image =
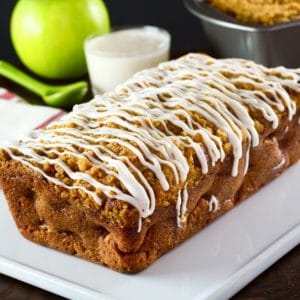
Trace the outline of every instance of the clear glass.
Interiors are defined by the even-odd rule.
[[[169,33],[165,30],[154,26],[128,26],[113,29],[110,33],[103,35],[93,35],[87,38],[85,42],[85,53],[90,79],[94,93],[94,95],[113,90],[118,85],[130,78],[135,73],[144,69],[156,66],[160,63],[169,59],[171,38]]]

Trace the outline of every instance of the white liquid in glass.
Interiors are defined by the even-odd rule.
[[[156,66],[160,63],[169,59],[170,39],[169,33],[159,28],[150,26],[143,26],[145,27],[130,28],[112,32],[106,35],[93,37],[87,40],[85,44],[85,51],[89,74],[94,93],[100,93],[113,90],[119,84],[125,81],[138,71],[148,68]]]

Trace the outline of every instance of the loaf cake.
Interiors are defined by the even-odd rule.
[[[300,0],[237,0],[207,0],[211,5],[224,12],[234,17],[241,22],[260,25],[272,25],[300,19]]]
[[[178,59],[161,64],[157,67],[140,72],[111,92],[98,96],[90,102],[77,106],[60,120],[42,129],[33,131],[29,136],[9,145],[3,144],[0,149],[0,172],[1,184],[16,224],[22,235],[32,241],[109,267],[118,271],[134,273],[142,270],[168,251],[187,239],[273,179],[300,158],[300,89],[298,72],[281,67],[269,69],[250,61],[238,59],[215,59],[207,55],[192,53]]]

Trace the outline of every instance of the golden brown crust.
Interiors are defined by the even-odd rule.
[[[297,72],[282,68],[268,69],[243,60],[215,60],[204,55],[190,54],[174,62],[166,63],[154,71],[148,70],[146,80],[143,74],[123,86],[124,92],[116,91],[106,98],[95,99],[77,108],[60,122],[34,133],[28,139],[13,146],[0,149],[0,181],[4,189],[11,211],[22,234],[33,241],[103,264],[120,271],[129,272],[140,271],[170,249],[174,247],[267,183],[300,158],[300,96]],[[153,78],[158,75],[164,78],[156,83],[170,88],[155,87],[146,95],[143,86],[151,84]],[[111,109],[111,103],[122,108],[126,102],[133,114],[129,114],[123,109]],[[146,105],[140,114],[133,118],[142,103]],[[160,114],[147,115],[151,107]],[[134,101],[126,94],[133,88]],[[143,123],[142,128],[133,126],[133,122]],[[174,92],[170,100],[164,91]],[[155,168],[149,164],[153,160],[157,162]],[[145,96],[141,100],[136,94]],[[249,156],[251,165],[247,169]],[[116,118],[118,114],[123,118]]]
[[[300,127],[298,121],[300,116],[298,112],[293,121],[282,125],[278,130],[262,138],[259,146],[252,149],[249,172],[244,176],[231,177],[232,158],[228,157],[222,164],[218,164],[209,174],[201,177],[194,188],[189,190],[188,219],[183,228],[179,228],[176,221],[176,208],[171,205],[159,207],[153,216],[145,221],[141,232],[137,233],[136,222],[139,214],[132,208],[124,208],[123,201],[112,201],[106,204],[106,208],[100,208],[95,206],[87,207],[67,197],[69,193],[63,194],[54,189],[54,185],[50,183],[30,169],[13,160],[2,160],[0,167],[0,178],[10,208],[20,232],[27,238],[40,244],[105,265],[122,272],[137,272],[142,270],[166,252],[181,243],[230,209],[239,202],[255,192],[264,185],[276,177],[289,166],[300,159]],[[110,212],[123,210],[127,222],[127,226],[111,222],[111,218],[106,216]],[[220,203],[219,209],[215,212],[209,212],[209,200],[211,195],[216,195]],[[239,166],[243,168],[244,160]]]
[[[293,20],[300,19],[300,5],[299,1],[295,0],[267,0],[269,1],[261,0],[207,0],[210,4],[224,12],[233,16],[238,20],[246,23],[267,25],[271,25],[286,22]]]

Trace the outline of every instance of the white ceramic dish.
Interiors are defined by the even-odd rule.
[[[69,256],[59,252],[36,245],[22,238],[18,232],[9,213],[4,196],[0,194],[0,230],[1,234],[0,255],[0,272],[63,296],[73,299],[129,299],[133,300],[140,299],[146,300],[159,299],[227,299],[243,287],[254,278],[300,242],[300,201],[299,192],[300,164],[299,163],[287,171],[280,177],[249,199],[244,202],[188,241],[183,244],[160,259],[145,271],[135,275],[127,275],[118,273],[75,257]]]

